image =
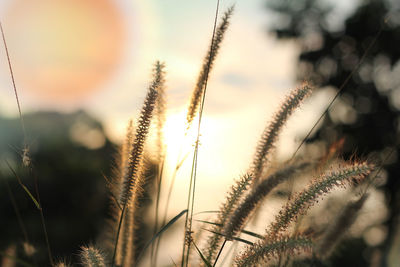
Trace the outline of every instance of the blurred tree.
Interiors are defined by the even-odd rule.
[[[22,251],[25,238],[9,196],[6,181],[13,194],[31,243],[36,250],[35,259],[40,266],[46,266],[48,261],[45,241],[39,213],[33,202],[23,190],[7,165],[6,161],[10,164],[27,187],[35,195],[33,176],[23,165],[22,157],[25,144],[29,148],[30,160],[39,181],[39,190],[52,251],[54,259],[67,258],[67,262],[80,262],[75,258],[80,246],[95,243],[107,250],[111,231],[110,226],[111,212],[109,202],[110,195],[103,175],[110,179],[116,172],[112,169],[117,167],[117,147],[108,140],[100,123],[83,111],[68,114],[54,112],[42,112],[23,115],[29,139],[24,143],[20,120],[15,118],[0,118],[0,251],[5,251],[8,247],[16,245],[19,258],[32,262]],[[157,163],[146,154],[146,170],[143,194],[140,198],[141,204],[137,209],[135,235],[138,245],[134,248],[136,257],[152,234],[151,209]],[[112,248],[107,253],[112,253]]]
[[[341,1],[301,0],[271,0],[266,3],[273,19],[270,29],[280,39],[298,39],[301,49],[298,65],[298,79],[310,81],[323,90],[338,90],[344,85],[339,97],[316,132],[308,141],[321,140],[331,143],[341,137],[345,137],[344,157],[350,157],[355,154],[364,156],[373,152],[378,158],[382,159],[394,148],[393,155],[384,167],[388,173],[387,183],[382,186],[386,193],[390,214],[387,222],[388,237],[382,248],[386,255],[395,235],[395,231],[399,224],[400,202],[400,167],[398,158],[399,152],[398,143],[400,138],[398,128],[400,104],[400,2],[395,0]],[[344,82],[350,77],[347,83]]]
[[[111,161],[115,154],[116,148],[106,137],[100,123],[84,112],[80,111],[70,114],[62,114],[54,112],[43,112],[25,115],[24,122],[30,138],[27,142],[35,173],[38,177],[40,195],[52,250],[55,258],[69,257],[76,255],[80,246],[95,241],[104,229],[105,217],[109,214],[108,203],[108,192],[103,175],[110,176],[112,166]],[[48,262],[43,232],[38,211],[31,200],[18,184],[16,179],[5,163],[5,159],[11,164],[30,191],[34,193],[33,177],[22,165],[22,160],[21,156],[24,143],[19,119],[0,118],[0,237],[0,251],[13,244],[20,247],[24,239],[23,233],[19,225],[3,179],[7,181],[13,193],[20,210],[21,216],[33,246],[37,249],[36,258],[40,266],[46,266]]]

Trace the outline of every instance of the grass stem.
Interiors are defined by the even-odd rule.
[[[202,116],[204,108],[205,99],[207,88],[209,73],[212,61],[215,55],[214,43],[218,17],[220,0],[217,0],[216,10],[215,15],[213,29],[211,44],[206,67],[205,71],[204,86],[204,91],[202,94],[202,98],[200,106],[198,124],[196,142],[193,158],[193,161],[191,175],[189,190],[187,207],[189,208],[189,203],[191,200],[191,208],[187,214],[185,221],[185,240],[188,234],[191,234],[192,228],[193,213],[195,192],[196,185],[197,167],[198,147],[199,145]],[[191,242],[188,242],[187,244],[186,267],[188,264],[188,259],[190,251],[190,246]],[[182,259],[184,259],[185,249],[186,243],[184,242]],[[191,193],[192,187],[193,183],[193,190]],[[184,264],[183,260],[181,264]]]
[[[215,267],[218,260],[227,241],[227,239],[225,238],[221,247],[213,264],[213,267]]]

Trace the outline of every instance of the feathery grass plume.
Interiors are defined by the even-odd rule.
[[[221,206],[220,212],[216,221],[215,220],[216,225],[213,226],[212,230],[213,234],[208,238],[206,251],[205,256],[208,262],[213,262],[216,256],[219,247],[222,241],[222,236],[214,233],[221,233],[227,220],[232,211],[236,208],[237,204],[248,187],[251,180],[251,174],[245,174],[233,185],[227,195],[226,200]]]
[[[319,255],[323,258],[328,258],[331,254],[336,246],[349,228],[353,225],[359,213],[368,197],[368,194],[364,194],[357,200],[349,202],[341,213],[337,218],[334,224],[329,227],[326,233],[323,237],[318,247],[318,251]]]
[[[354,163],[348,163],[344,166],[340,167],[336,170],[328,172],[312,182],[310,184],[307,188],[294,196],[283,208],[275,218],[275,221],[270,226],[266,233],[267,238],[274,238],[282,232],[286,230],[290,223],[300,215],[305,214],[310,207],[316,202],[319,197],[331,191],[334,187],[341,186],[345,187],[346,183],[351,184],[354,180],[358,182],[362,180],[373,170],[374,166],[365,162]]]
[[[227,239],[232,239],[243,226],[249,215],[256,207],[264,197],[270,193],[276,186],[285,181],[297,173],[303,170],[311,164],[307,163],[308,162],[296,163],[298,164],[289,165],[278,170],[270,175],[256,186],[252,190],[239,205],[234,211],[226,222],[225,227],[223,232]]]
[[[257,266],[263,259],[264,263],[273,259],[278,259],[281,254],[283,253],[292,255],[296,253],[305,252],[310,252],[313,246],[312,240],[304,235],[298,235],[294,237],[285,236],[279,237],[273,240],[266,240],[268,239],[261,240],[250,246],[247,246],[244,252],[239,256],[235,257],[235,266],[245,267],[246,266]]]
[[[134,130],[133,121],[129,120],[128,126],[126,130],[125,139],[119,152],[118,155],[119,156],[116,160],[118,167],[114,169],[114,178],[112,183],[109,187],[111,192],[111,203],[113,203],[111,210],[113,219],[110,223],[110,229],[114,229],[109,233],[115,236],[112,232],[114,232],[115,226],[115,222],[119,220],[122,212],[122,208],[119,200],[115,197],[121,194],[122,183],[123,179],[126,175],[129,159],[129,155],[130,149],[132,145],[134,136]],[[120,239],[117,247],[116,256],[116,265],[122,265],[123,253],[122,249],[124,246],[124,239]],[[124,220],[121,226],[121,232],[124,233],[125,231],[125,226],[126,222]]]
[[[166,110],[165,87],[165,74],[164,67],[165,67],[164,63],[157,62],[155,68],[156,68],[156,72],[160,73],[161,79],[158,88],[158,94],[155,109],[156,109],[155,114],[156,112],[157,124],[157,138],[158,156],[158,160],[159,162],[163,161],[161,160],[164,156],[164,141],[163,130],[166,118]]]
[[[134,130],[133,121],[129,120],[128,126],[126,130],[126,133],[124,142],[121,148],[120,155],[119,169],[120,173],[119,179],[122,180],[122,179],[126,174],[127,168],[129,161],[129,155],[131,147],[133,142],[134,134]]]
[[[204,61],[193,92],[187,114],[187,128],[190,128],[192,122],[195,117],[200,105],[202,97],[204,92],[204,88],[210,72],[213,66],[214,61],[216,57],[225,33],[229,25],[229,20],[234,10],[234,6],[232,6],[225,12],[220,24],[219,24]]]
[[[118,240],[121,247],[121,260],[122,266],[133,266],[136,260],[135,249],[137,246],[135,237],[136,237],[135,231],[138,225],[138,221],[139,221],[137,212],[139,211],[140,205],[140,197],[142,196],[144,189],[143,189],[145,181],[145,173],[146,171],[145,164],[142,163],[138,171],[137,176],[137,181],[131,195],[128,205],[126,206],[126,210],[124,216],[121,229],[122,237]]]
[[[56,263],[55,263],[54,267],[71,267],[73,266],[69,264],[64,261],[60,261]]]
[[[133,213],[137,205],[137,200],[142,191],[143,177],[143,157],[144,144],[148,134],[151,121],[155,107],[158,95],[158,88],[164,79],[161,64],[156,62],[153,73],[153,80],[149,87],[141,112],[141,114],[137,125],[135,137],[130,145],[128,161],[123,171],[120,193],[119,202],[122,209],[120,213],[116,231],[116,236],[112,261],[114,265],[117,254],[117,251],[122,251],[119,255],[123,256],[125,247],[127,251],[133,249],[133,237],[123,238],[122,242],[119,238],[120,232],[126,233],[125,236],[133,232],[133,223],[126,222],[125,218],[128,218],[132,216],[127,217],[127,213]],[[126,260],[130,261],[131,257],[127,258],[119,257],[117,261],[125,262]],[[126,241],[128,242],[119,250],[118,248],[121,242],[123,243]],[[132,255],[129,253],[125,253],[125,255]]]
[[[131,146],[129,158],[126,172],[123,178],[120,199],[121,206],[125,206],[129,201],[131,197],[132,190],[136,183],[138,172],[142,163],[143,158],[143,154],[144,144],[149,131],[149,127],[153,113],[158,94],[158,88],[160,84],[163,79],[163,74],[160,70],[162,69],[156,67],[153,76],[153,80],[150,86],[149,86],[147,95],[144,103],[142,109],[140,117],[138,121],[135,138]],[[156,65],[157,67],[159,63],[157,61]]]
[[[81,250],[79,255],[82,263],[85,267],[106,267],[105,257],[101,251],[93,246],[89,245],[91,246],[83,246],[82,245]]]
[[[153,234],[156,234],[158,227],[159,215],[160,213],[159,208],[163,176],[165,153],[164,130],[164,126],[166,119],[166,110],[165,87],[165,77],[160,83],[158,91],[158,95],[156,104],[155,108],[157,123],[157,152],[156,159],[158,164],[156,180],[156,197],[154,227]],[[162,70],[165,65],[161,63],[156,65],[157,70],[164,73],[166,72]],[[152,248],[152,254],[153,256],[155,250],[155,246],[153,243]],[[152,260],[154,260],[154,265],[156,265],[156,259],[152,256]]]
[[[291,92],[280,106],[279,110],[274,114],[270,123],[265,129],[257,146],[251,169],[254,175],[254,180],[257,181],[260,177],[262,172],[265,165],[269,160],[267,157],[270,152],[274,149],[274,145],[282,128],[291,114],[293,113],[295,109],[299,107],[303,100],[311,94],[312,89],[308,83],[303,83],[303,85],[291,91]]]
[[[130,119],[127,126],[124,141],[117,154],[114,160],[116,164],[116,166],[112,168],[113,178],[111,181],[107,181],[107,185],[109,189],[111,194],[112,200],[117,202],[115,206],[111,209],[118,211],[120,214],[121,210],[120,201],[120,197],[122,190],[122,185],[123,179],[127,174],[128,167],[131,147],[133,143],[134,135],[134,128],[133,121]]]

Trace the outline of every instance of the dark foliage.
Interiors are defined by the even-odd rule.
[[[399,154],[398,144],[399,140],[398,125],[400,105],[396,95],[400,89],[400,72],[399,67],[400,49],[400,25],[399,16],[400,6],[399,2],[387,0],[379,0],[361,1],[361,6],[357,7],[354,13],[345,18],[340,18],[342,14],[335,13],[335,7],[323,1],[313,0],[287,0],[283,1],[268,1],[268,8],[273,11],[276,16],[276,24],[269,29],[280,39],[294,38],[300,41],[302,49],[299,59],[298,80],[306,79],[320,87],[332,86],[338,89],[344,86],[339,99],[345,106],[341,108],[332,108],[325,118],[320,128],[308,141],[321,140],[331,143],[344,136],[346,142],[344,148],[344,157],[348,158],[354,155],[367,155],[373,152],[379,160],[384,158],[384,154],[393,149]],[[398,158],[385,165],[388,175],[388,181],[383,187],[386,193],[390,214],[387,222],[388,230],[388,237],[383,248],[384,251],[391,243],[400,209],[400,174]],[[345,117],[354,116],[351,120],[338,120],[336,114],[346,108],[352,110],[353,114],[345,114]],[[332,27],[332,22],[339,22],[343,19],[343,28]],[[348,82],[344,84],[349,76]],[[372,42],[372,47],[368,50]]]
[[[44,112],[25,115],[24,120],[30,138],[27,142],[31,156],[34,172],[38,176],[40,196],[42,204],[51,246],[55,258],[61,258],[76,255],[80,245],[94,242],[104,228],[104,222],[107,215],[108,192],[102,175],[110,176],[110,164],[116,151],[114,145],[104,136],[104,144],[96,149],[90,149],[70,138],[72,129],[79,124],[87,127],[82,136],[95,128],[100,134],[104,134],[101,124],[83,112],[64,115],[57,113]],[[17,203],[31,242],[38,251],[35,257],[41,267],[48,262],[39,212],[4,163],[5,158],[13,166],[25,185],[34,193],[33,177],[22,164],[20,153],[24,145],[23,137],[19,120],[0,118],[0,157],[2,161],[0,165],[0,179],[8,181]],[[15,212],[11,203],[4,183],[0,180],[0,250],[4,251],[5,248],[12,244],[20,246],[24,240]],[[24,258],[23,254],[19,253],[19,257]]]

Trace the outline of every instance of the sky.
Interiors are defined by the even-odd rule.
[[[165,130],[169,166],[174,166],[180,156],[190,154],[193,147],[193,136],[182,143],[185,111],[211,38],[216,6],[216,1],[149,0],[37,0],[34,4],[28,0],[6,0],[0,2],[0,11],[23,113],[44,110],[72,112],[78,109],[84,109],[102,122],[109,137],[117,143],[122,140],[128,120],[138,114],[149,83],[154,62],[161,59],[166,65],[168,114]],[[199,192],[207,190],[219,197],[217,202],[222,200],[223,194],[234,179],[248,170],[258,139],[274,110],[278,108],[281,100],[295,86],[296,64],[299,48],[293,41],[277,41],[267,31],[268,19],[264,1],[241,1],[221,0],[220,15],[234,3],[235,11],[210,77],[201,129],[199,160]],[[333,92],[329,90],[314,95],[316,101],[306,102],[302,109],[289,121],[278,145],[278,155],[288,157],[325,106]],[[13,91],[4,48],[0,48],[0,113],[4,116],[16,116],[18,112]],[[185,190],[192,161],[187,159],[178,176],[177,191]],[[206,197],[201,201],[207,207],[215,206],[215,200]]]

